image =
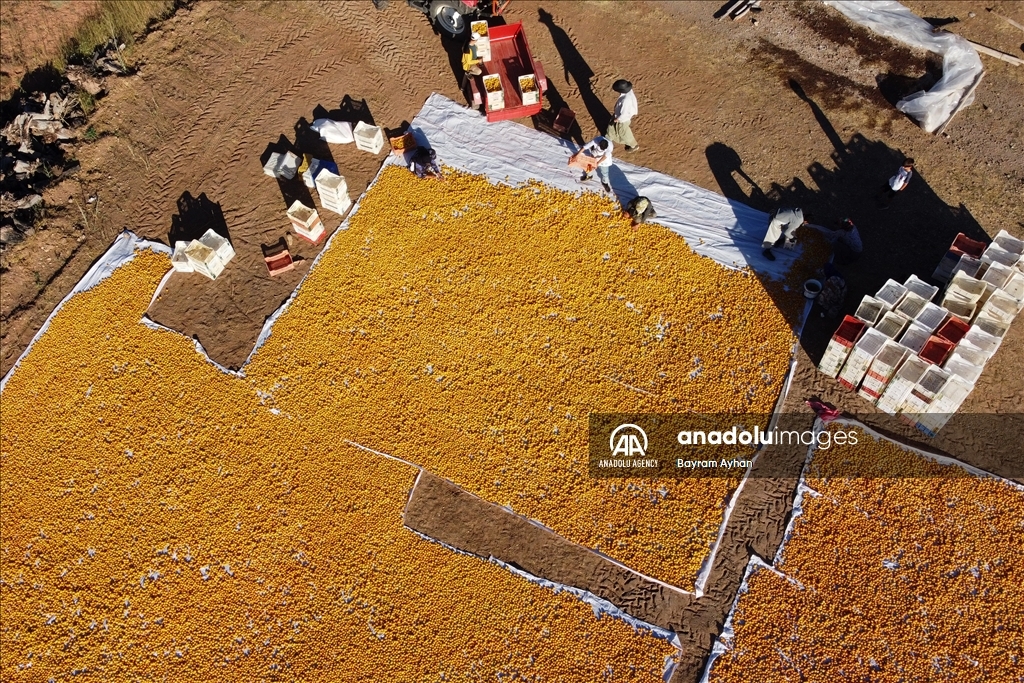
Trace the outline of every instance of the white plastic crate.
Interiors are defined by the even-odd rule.
[[[891,339],[896,339],[910,322],[910,318],[900,313],[891,311],[885,314],[880,321],[876,324],[875,329]]]
[[[1011,235],[1005,230],[1001,230],[992,241],[997,244],[1002,248],[1012,253],[1019,255],[1024,254],[1024,240],[1019,239]]]
[[[319,221],[319,217],[315,209],[304,205],[299,200],[295,200],[287,211],[287,215],[294,226],[308,230],[312,228]]]
[[[980,279],[985,282],[997,288],[1003,287],[1014,271],[1014,269],[999,263],[991,263]]]
[[[871,361],[881,349],[887,338],[876,330],[868,328],[855,345],[837,378],[840,383],[852,390],[856,390],[867,371]]]
[[[904,284],[908,291],[919,296],[927,301],[931,301],[938,292],[939,287],[929,284],[912,274],[908,278]]]
[[[523,105],[536,105],[539,101],[540,95],[539,84],[535,74],[527,74],[518,77],[518,84],[520,91]],[[532,87],[529,85],[532,81]]]
[[[967,343],[979,349],[988,356],[991,357],[999,347],[1002,341],[1001,337],[997,337],[989,333],[976,325],[972,325],[972,327],[961,341],[960,344]]]
[[[898,367],[909,353],[907,349],[894,342],[887,340],[880,351],[871,362],[865,375],[858,393],[867,400],[874,403],[878,400]]]
[[[875,295],[875,298],[887,304],[890,309],[894,308],[902,299],[907,292],[907,288],[894,280],[890,278],[878,291]]]
[[[980,280],[963,272],[957,272],[951,279],[946,291],[946,297],[953,295],[972,302],[977,302],[986,291],[986,284]]]
[[[1008,266],[1014,266],[1021,256],[1003,248],[998,243],[992,242],[986,249],[981,258],[982,263],[998,263]]]
[[[903,403],[900,412],[908,423],[916,425],[920,416],[926,413],[935,395],[942,387],[951,375],[947,371],[931,364],[925,371],[921,378],[908,394]]]
[[[208,246],[197,240],[193,240],[185,250],[185,254],[195,271],[200,273],[211,279],[215,279],[220,275],[223,270],[225,265],[217,254],[216,250]]]
[[[984,367],[970,363],[961,356],[954,354],[944,363],[944,368],[953,374],[962,378],[972,384],[976,382]]]
[[[298,168],[301,163],[301,159],[295,154],[291,152],[287,152],[281,157],[277,170],[277,176],[287,179],[294,179]]]
[[[315,181],[317,191],[321,198],[333,201],[349,200],[349,195],[346,181],[344,177],[325,169],[317,174]]]
[[[931,331],[915,322],[911,322],[900,336],[898,342],[915,354],[919,353],[931,335]]]
[[[836,377],[849,355],[852,347],[848,346],[837,340],[833,339],[829,343],[818,367],[819,371],[828,376],[834,378]]]
[[[488,111],[494,111],[503,109],[505,105],[503,92],[501,89],[500,75],[488,75],[483,77],[484,91]],[[496,81],[498,90],[488,90],[488,84],[493,85]]]
[[[1012,322],[1020,310],[1020,302],[1007,294],[1001,290],[996,290],[981,309],[982,313],[990,314],[1007,322]]]
[[[912,319],[916,317],[923,309],[928,300],[915,292],[908,290],[899,304],[895,307],[895,311]]]
[[[225,265],[235,256],[235,252],[229,241],[210,228],[198,240],[203,244],[213,250]]]
[[[983,331],[1001,340],[1005,335],[1009,327],[1010,323],[990,311],[987,311],[978,315],[974,321],[974,325],[978,327]]]
[[[857,309],[855,317],[865,322],[869,325],[874,325],[882,316],[887,311],[887,307],[885,303],[868,295],[865,295]]]
[[[1024,301],[1024,273],[1020,272],[1013,272],[1001,289],[1010,296],[1019,301]]]
[[[943,300],[943,307],[950,313],[966,321],[971,320],[975,313],[978,307],[976,303],[966,301],[962,298],[958,297],[955,295],[947,295]]]
[[[975,277],[981,268],[983,264],[980,259],[964,254],[953,268],[951,274],[952,277],[961,272],[971,277]]]
[[[279,153],[272,153],[264,166],[264,173],[271,177],[277,177],[277,170],[280,164],[283,155]]]
[[[928,301],[919,314],[915,317],[915,321],[920,325],[928,329],[930,333],[934,332],[945,320],[948,316],[947,310]]]
[[[193,272],[194,268],[188,259],[185,253],[189,243],[185,241],[176,241],[174,245],[174,249],[171,261],[172,267],[175,271],[182,272]]]
[[[895,373],[879,399],[877,403],[879,409],[891,415],[898,413],[910,391],[914,388],[929,366],[927,362],[914,355],[909,355]]]
[[[377,126],[370,125],[360,121],[354,126],[353,132],[356,148],[370,153],[375,154],[380,152],[384,144],[384,138],[382,129]]]

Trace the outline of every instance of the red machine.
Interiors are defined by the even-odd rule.
[[[541,112],[543,105],[543,94],[547,89],[547,83],[541,63],[533,59],[521,22],[508,25],[488,27],[491,57],[481,64],[482,75],[468,78],[465,87],[465,96],[473,107],[483,107],[489,122],[533,116]],[[493,98],[489,98],[485,83],[496,76],[500,79],[503,108],[492,108]],[[532,76],[535,94],[524,90]]]

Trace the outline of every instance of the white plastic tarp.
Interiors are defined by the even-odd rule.
[[[943,56],[943,75],[929,91],[920,91],[909,95],[897,103],[896,107],[919,122],[924,131],[933,132],[948,121],[962,101],[965,107],[973,102],[974,95],[968,93],[984,70],[978,53],[966,39],[948,32],[934,33],[933,26],[900,3],[892,0],[825,0],[825,4],[836,9],[852,21],[889,38]]]
[[[569,157],[577,150],[571,143],[510,121],[488,123],[480,113],[433,93],[410,126],[419,144],[434,148],[441,163],[487,177],[493,182],[515,185],[534,179],[568,192],[601,191],[597,178],[581,185],[578,170],[568,168]],[[616,158],[609,176],[614,193],[623,204],[641,193],[653,202],[657,215],[654,221],[681,235],[694,251],[730,268],[749,267],[773,279],[783,278],[800,251],[775,250],[777,260],[773,262],[763,257],[761,244],[767,229],[770,215],[682,180]]]

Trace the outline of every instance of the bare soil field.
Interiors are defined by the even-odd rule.
[[[987,241],[1001,229],[1024,238],[1024,69],[982,56],[987,73],[974,102],[958,114],[942,136],[929,136],[893,107],[894,101],[934,79],[940,66],[935,57],[889,43],[815,2],[765,3],[763,11],[735,22],[713,18],[720,3],[514,2],[506,13],[507,22],[523,21],[535,56],[544,64],[551,90],[547,94],[555,110],[564,102],[576,112],[585,139],[605,129],[618,77],[633,81],[640,107],[633,128],[642,149],[628,156],[630,162],[657,169],[766,211],[790,201],[815,215],[817,223],[849,217],[860,227],[866,254],[844,270],[850,288],[845,313],[890,278],[900,281],[913,273],[927,279],[957,232]],[[109,82],[91,122],[100,137],[76,151],[83,170],[45,191],[49,208],[35,235],[3,252],[0,371],[6,373],[59,301],[122,228],[168,243],[212,228],[230,237],[238,257],[218,280],[176,273],[148,314],[160,323],[200,340],[213,359],[237,369],[248,355],[265,320],[290,295],[323,245],[298,244],[296,270],[269,278],[262,258],[261,246],[276,242],[289,230],[285,209],[295,198],[310,201],[302,181],[278,182],[262,173],[269,149],[297,149],[334,160],[347,180],[353,200],[375,176],[385,151],[376,156],[310,137],[307,124],[326,112],[391,128],[411,119],[432,91],[459,101],[459,49],[438,37],[423,17],[398,2],[377,13],[369,2],[199,3],[163,22],[136,47],[138,74]],[[432,481],[410,505],[426,533],[478,554],[493,554],[539,575],[590,585],[656,623],[672,624],[683,640],[684,661],[673,681],[696,681],[714,636],[720,631],[750,553],[771,557],[782,538],[803,453],[780,454],[793,476],[750,480],[727,527],[707,592],[700,600],[674,600],[575,561],[577,548],[558,550],[557,539],[545,539],[552,554],[542,558],[519,534],[526,532],[502,510]],[[977,427],[986,416],[1019,413],[1024,404],[1024,327],[1017,321],[961,412],[982,417],[955,420],[931,441],[876,410],[814,368],[838,322],[812,314],[803,335],[787,410],[804,413],[809,426],[814,416],[802,403],[814,395],[835,404],[867,424],[1021,481],[1021,463],[1005,457],[1005,434],[987,433]],[[1024,24],[1024,5],[1012,2],[915,1],[906,4],[921,17],[960,18],[944,28],[1020,58],[1023,34],[986,8]],[[9,34],[45,25],[56,41],[68,16],[50,16],[50,4],[4,3],[4,57],[7,84]],[[872,199],[906,154],[917,159],[917,174],[889,211],[880,212]],[[67,3],[51,11],[79,12],[84,3]],[[494,520],[469,529],[460,526],[466,518]],[[326,226],[333,231],[343,218],[324,213]]]

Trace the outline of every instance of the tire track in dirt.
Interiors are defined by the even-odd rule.
[[[212,130],[208,123],[212,116],[223,116],[222,108],[225,102],[237,101],[242,87],[253,82],[253,75],[268,62],[285,55],[295,46],[312,35],[315,28],[323,28],[304,21],[302,17],[295,17],[266,40],[250,45],[236,61],[241,62],[251,55],[250,63],[243,71],[234,75],[225,88],[210,82],[203,93],[192,96],[202,99],[213,96],[189,127],[186,134],[179,144],[165,146],[164,154],[158,155],[158,162],[164,162],[162,172],[158,174],[155,170],[147,174],[147,183],[158,191],[148,194],[141,210],[156,223],[162,218],[160,208],[175,199],[176,186],[182,176],[182,169],[193,162],[208,146],[200,143],[203,138],[216,140],[221,130]],[[267,84],[267,79],[256,79],[256,83]],[[246,97],[251,106],[253,100]]]

